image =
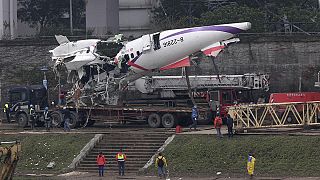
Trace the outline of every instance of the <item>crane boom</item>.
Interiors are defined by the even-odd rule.
[[[200,89],[216,89],[223,88],[241,89],[264,90],[269,91],[269,75],[265,74],[259,74],[247,73],[249,74],[237,75],[219,75],[220,77],[216,75],[198,76],[189,76],[190,81],[191,89],[195,90]],[[158,90],[184,90],[188,89],[186,81],[185,76],[154,76],[150,77],[144,77],[136,81],[135,86],[138,90],[144,93],[149,93]]]

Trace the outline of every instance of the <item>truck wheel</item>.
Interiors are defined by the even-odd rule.
[[[153,128],[157,128],[160,127],[161,123],[161,119],[159,115],[155,113],[153,113],[149,115],[148,120],[148,125]]]
[[[61,112],[59,111],[56,111],[52,112],[50,116],[51,116],[52,123],[52,127],[61,127],[62,121],[62,117],[63,117]]]
[[[77,112],[73,111],[70,111],[70,118],[69,125],[71,129],[72,129],[76,128],[78,123],[78,118],[79,120]]]
[[[163,127],[167,128],[171,128],[175,126],[176,122],[175,123],[175,119],[173,115],[169,113],[167,113],[163,115],[162,118],[162,123]]]
[[[26,114],[24,113],[20,113],[18,116],[18,123],[19,127],[26,127],[28,123],[28,118]]]

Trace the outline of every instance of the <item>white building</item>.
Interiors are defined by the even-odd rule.
[[[123,35],[129,36],[131,35],[135,37],[139,36],[143,34],[150,33],[151,29],[152,14],[151,9],[158,6],[158,0],[119,0],[119,28],[120,33],[125,34]]]
[[[128,37],[131,36],[137,37],[150,32],[151,28],[151,23],[152,17],[151,10],[158,5],[159,0],[86,0],[86,31],[92,31],[94,35],[102,36],[110,33],[114,34],[121,33]],[[18,36],[23,37],[35,35],[38,32],[37,28],[31,28],[26,23],[22,23],[17,20],[17,0],[0,0],[0,39],[13,39]]]
[[[17,0],[0,0],[0,40],[3,39],[14,39],[17,35]]]
[[[91,0],[87,1],[86,12],[86,26],[87,30],[94,30],[93,35],[104,35],[108,32],[117,33],[121,33],[127,36],[132,36],[136,37],[146,33],[150,32],[151,28],[150,26],[152,17],[151,10],[158,4],[158,0]]]

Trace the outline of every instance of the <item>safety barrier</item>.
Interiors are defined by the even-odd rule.
[[[289,127],[309,125],[320,125],[320,101],[315,101],[311,102],[297,103],[298,102],[290,103],[276,103],[260,104],[238,105],[232,106],[228,108],[228,112],[234,120],[235,128],[239,129],[256,128],[279,127]]]

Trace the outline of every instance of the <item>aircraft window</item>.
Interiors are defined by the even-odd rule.
[[[125,62],[128,62],[130,59],[128,54],[125,54],[124,56]]]
[[[140,54],[140,52],[139,51],[136,52],[137,54],[138,57]]]
[[[154,34],[153,37],[154,46],[154,50],[157,50],[161,48],[160,43],[160,39],[159,41],[160,37],[160,33],[156,33],[158,34]]]
[[[132,59],[134,58],[134,54],[132,52],[130,55]]]

